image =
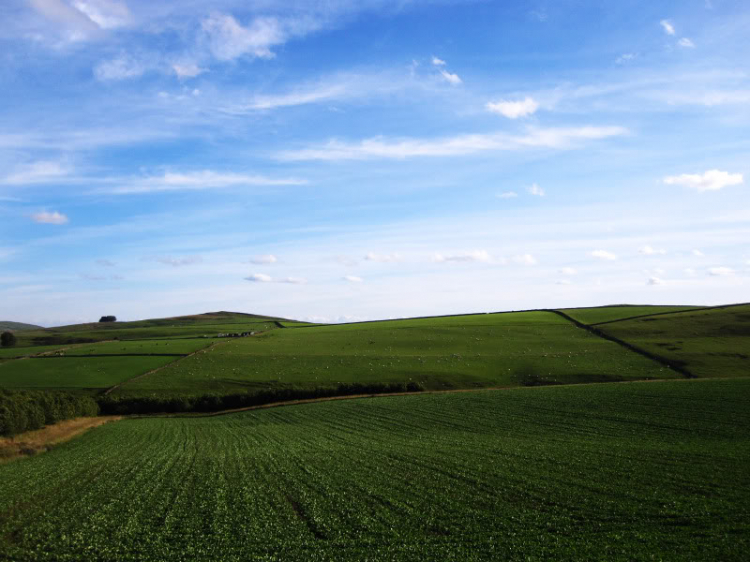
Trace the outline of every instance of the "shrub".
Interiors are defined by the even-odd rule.
[[[78,396],[65,393],[11,391],[0,391],[0,435],[10,436],[30,430],[39,429],[47,425],[66,419],[85,416],[92,417],[98,415],[99,407],[96,401],[90,396]]]
[[[116,322],[116,316],[110,315],[106,315],[108,316],[102,316],[99,321],[100,323],[105,322]]]
[[[16,345],[17,339],[14,333],[9,331],[4,331],[0,336],[0,345],[3,347],[11,347]]]

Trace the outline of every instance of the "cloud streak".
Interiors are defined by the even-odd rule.
[[[628,134],[628,130],[619,126],[587,126],[585,127],[530,129],[524,135],[512,135],[505,133],[483,134],[469,134],[437,139],[392,139],[377,137],[363,140],[357,143],[349,143],[336,140],[332,140],[323,145],[297,150],[282,151],[275,154],[276,158],[283,161],[308,160],[355,160],[378,159],[402,159],[416,157],[440,157],[457,156],[496,151],[513,151],[536,148],[557,149],[571,149],[579,146],[586,141],[599,140]]]

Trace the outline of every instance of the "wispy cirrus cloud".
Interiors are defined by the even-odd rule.
[[[157,192],[217,189],[239,186],[281,186],[304,185],[308,181],[297,178],[273,178],[262,175],[227,172],[218,172],[211,170],[203,170],[191,172],[165,172],[160,175],[129,179],[122,179],[110,180],[120,185],[98,189],[97,192],[104,192],[114,194],[133,194]]]
[[[364,258],[367,261],[384,263],[397,262],[404,260],[401,255],[397,253],[381,254],[376,253],[372,252],[368,252]]]
[[[250,259],[250,263],[261,265],[264,264],[272,264],[277,262],[278,260],[276,256],[272,254],[265,255],[260,255],[254,256]]]
[[[156,262],[174,267],[180,267],[192,265],[200,263],[203,261],[201,256],[188,256],[180,257],[164,256],[153,258]]]
[[[353,283],[363,283],[364,280],[361,277],[353,275],[345,275],[342,279],[348,282]]]
[[[476,250],[472,251],[446,255],[439,253],[434,254],[433,261],[440,263],[451,262],[465,263],[478,262],[488,263],[492,261],[492,258],[486,250]]]
[[[72,167],[69,163],[61,161],[36,161],[30,163],[17,166],[13,172],[3,178],[0,178],[0,184],[17,185],[23,185],[43,183],[59,180],[69,175],[72,171]]]
[[[377,137],[354,143],[332,140],[323,145],[297,150],[280,151],[275,154],[277,159],[286,161],[305,160],[335,160],[400,159],[414,157],[441,157],[465,155],[493,151],[510,151],[534,148],[565,149],[575,148],[585,141],[598,140],[628,134],[628,129],[618,126],[587,126],[583,127],[530,129],[523,135],[513,135],[506,133],[482,134],[468,134],[436,139],[392,139]]]

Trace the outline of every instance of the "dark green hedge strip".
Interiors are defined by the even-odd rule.
[[[96,397],[102,414],[111,415],[199,412],[207,413],[287,401],[365,394],[379,394],[422,391],[424,386],[415,382],[408,383],[373,383],[369,384],[349,383],[331,387],[303,388],[281,388],[264,390],[259,392],[222,395],[185,396],[179,395],[168,396],[164,395],[154,396],[118,396],[108,395]]]
[[[42,428],[46,425],[53,424],[59,421],[76,417],[95,416],[99,414],[99,408],[95,400],[89,396],[55,392],[41,392],[11,391],[0,389],[0,436],[12,436],[23,432]]]

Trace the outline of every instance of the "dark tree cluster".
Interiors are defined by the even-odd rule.
[[[10,347],[15,346],[17,341],[16,337],[14,333],[9,331],[4,331],[0,336],[0,345],[3,347]]]
[[[110,315],[106,316],[102,316],[99,321],[100,323],[103,322],[116,322],[116,316]]]

